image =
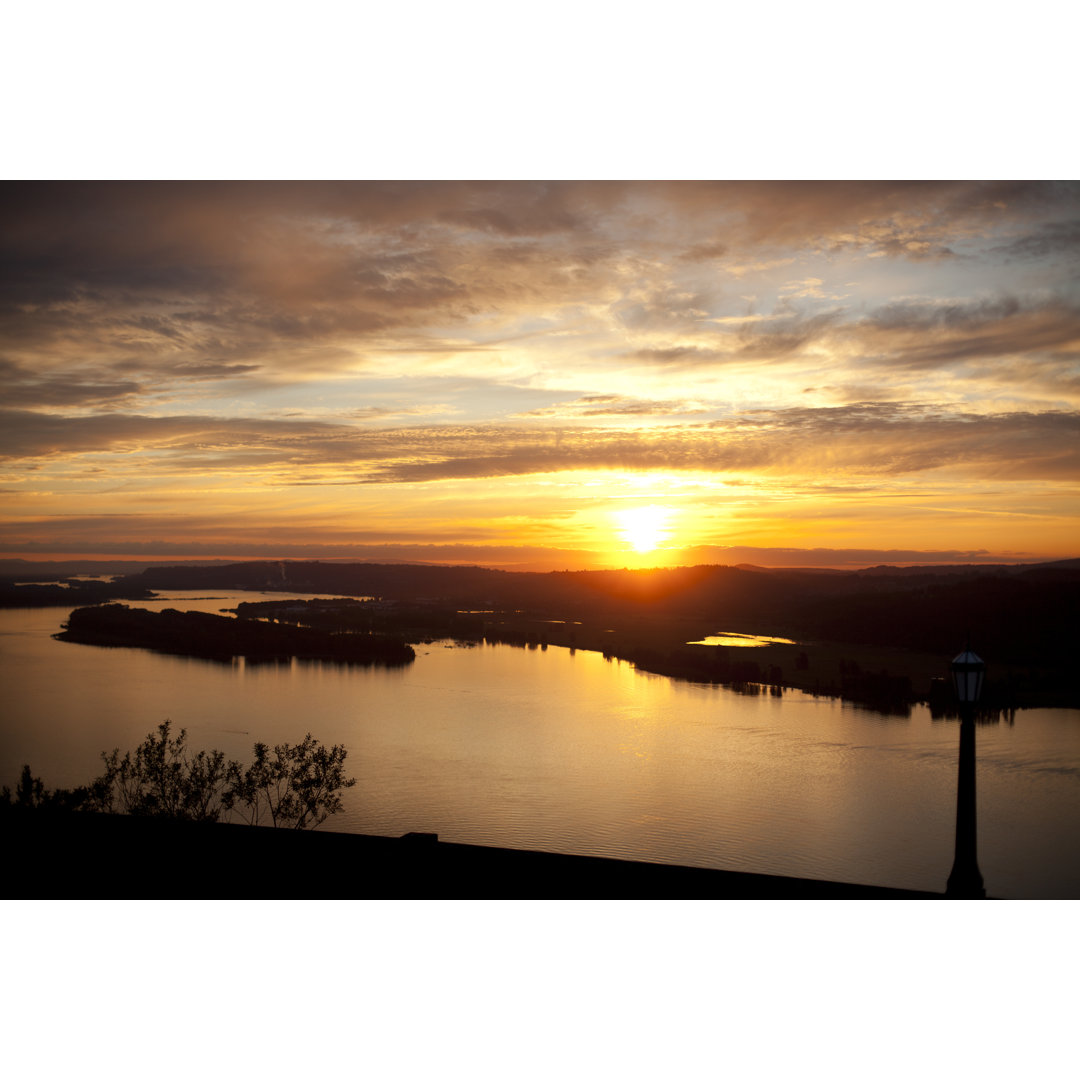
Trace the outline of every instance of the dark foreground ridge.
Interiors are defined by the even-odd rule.
[[[433,834],[411,834],[398,838],[327,832],[307,832],[229,824],[208,824],[96,814],[5,814],[0,820],[8,872],[8,898],[409,898],[442,899],[494,898],[677,899],[943,899],[940,894],[806,879],[442,842]]]

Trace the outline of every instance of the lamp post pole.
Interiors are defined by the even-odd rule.
[[[985,895],[983,879],[977,863],[976,818],[975,735],[975,706],[981,691],[985,667],[981,659],[968,649],[953,660],[951,668],[961,714],[958,772],[956,830],[954,863],[947,882],[946,897],[956,899],[984,899]]]

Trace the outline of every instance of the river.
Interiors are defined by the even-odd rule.
[[[908,719],[883,716],[846,704],[797,692],[757,696],[640,673],[629,664],[584,651],[438,643],[417,646],[417,661],[403,669],[344,667],[329,664],[227,665],[124,648],[108,649],[54,641],[67,609],[0,610],[0,782],[13,787],[24,762],[51,787],[74,787],[100,772],[100,751],[132,749],[165,718],[188,730],[191,745],[248,760],[253,742],[296,742],[309,731],[324,743],[344,743],[357,785],[345,793],[345,809],[322,828],[394,836],[410,831],[437,832],[442,840],[607,856],[943,892],[952,861],[958,724],[934,720],[919,706]],[[1009,898],[1080,898],[1080,710],[1035,709],[978,729],[979,861],[989,895]],[[171,593],[142,607],[218,611],[244,600],[283,599],[283,594]]]

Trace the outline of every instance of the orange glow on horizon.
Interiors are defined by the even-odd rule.
[[[42,561],[89,558],[156,561],[335,558],[564,568],[733,561],[814,564],[987,560],[1040,562],[1078,555],[1080,394],[1074,374],[1080,339],[1070,261],[1080,186],[956,181],[942,185],[577,183],[13,184],[0,210],[0,240],[17,294],[5,316],[4,424],[0,425],[0,556]]]

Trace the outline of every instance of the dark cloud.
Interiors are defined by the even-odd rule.
[[[939,328],[969,330],[1016,315],[1021,309],[1020,301],[1013,297],[1002,297],[997,299],[964,304],[951,303],[935,305],[924,302],[902,302],[885,305],[872,313],[867,321],[875,327],[888,330],[899,329],[924,331]]]
[[[1080,240],[1080,187],[1064,184],[969,182],[893,183],[694,183],[149,183],[7,184],[0,191],[1,452],[10,476],[34,477],[34,492],[82,513],[85,497],[68,498],[73,475],[159,499],[187,499],[193,476],[204,494],[255,486],[427,484],[445,479],[528,476],[568,469],[711,471],[733,485],[771,479],[830,498],[916,475],[1077,482],[1077,413],[1045,411],[1080,396],[1080,308],[1066,262]],[[721,395],[771,404],[708,424],[694,421]],[[465,519],[452,486],[417,488],[408,511],[431,500]],[[978,406],[916,407],[900,399],[916,393],[927,400],[983,399]],[[782,408],[793,400],[851,402],[834,408]],[[93,533],[124,542],[126,520]],[[988,415],[992,399],[1032,404]],[[442,418],[503,417],[473,425]]]
[[[202,475],[217,471],[281,469],[280,483],[307,482],[306,469],[336,468],[335,479],[366,483],[414,483],[450,479],[532,475],[569,469],[710,470],[717,472],[784,472],[793,475],[902,475],[953,466],[983,475],[1028,478],[1080,478],[1080,414],[1059,412],[976,415],[890,403],[861,403],[843,407],[762,410],[707,424],[630,430],[587,428],[534,429],[501,425],[377,428],[357,428],[305,420],[219,419],[193,416],[152,417],[123,414],[66,417],[14,410],[0,412],[0,454],[13,460],[88,453],[156,451],[155,469]]]
[[[623,354],[628,359],[677,370],[721,366],[733,363],[787,361],[804,355],[811,349],[826,349],[856,365],[848,380],[876,372],[927,370],[973,361],[993,361],[999,358],[1028,358],[1021,365],[1030,377],[1050,385],[1067,385],[1080,371],[1080,307],[1058,300],[1025,300],[1011,295],[966,302],[933,303],[922,299],[886,304],[855,320],[841,308],[813,313],[801,311],[784,301],[767,317],[733,322],[722,332],[707,330],[696,335],[699,344],[639,348]],[[987,377],[1009,379],[1009,375],[988,366]]]
[[[159,417],[121,413],[68,416],[5,408],[0,410],[0,458],[17,459],[88,453],[119,452],[129,453],[140,449],[208,451],[207,457],[192,461],[193,471],[201,464],[213,465],[214,456],[239,447],[256,448],[283,461],[290,460],[300,438],[333,440],[334,436],[351,430],[311,421],[285,421],[189,416],[169,416]]]
[[[196,283],[221,280],[257,263],[288,264],[298,259],[305,271],[317,268],[336,247],[341,257],[331,264],[346,268],[356,258],[341,241],[355,235],[367,239],[376,267],[388,270],[413,264],[423,251],[430,260],[439,248],[423,241],[477,230],[511,238],[571,238],[575,248],[599,243],[619,216],[632,220],[639,233],[648,234],[651,215],[660,229],[679,232],[672,215],[681,215],[709,237],[678,248],[691,257],[717,258],[730,251],[763,245],[896,244],[911,235],[933,245],[947,228],[1015,216],[1041,227],[1041,218],[1078,205],[1077,188],[1065,184],[932,182],[515,182],[81,183],[7,183],[2,189],[0,266],[46,281],[115,286],[120,281],[146,289],[189,289]]]
[[[75,407],[119,405],[136,395],[142,389],[139,383],[131,381],[99,381],[71,375],[32,372],[6,359],[0,358],[0,380],[4,404],[9,407]]]
[[[739,344],[735,355],[740,359],[752,359],[769,360],[786,358],[800,351],[810,344],[820,339],[841,320],[841,311],[835,310],[808,315],[793,309],[780,318],[761,323],[745,323],[739,330],[737,336]]]
[[[996,300],[965,304],[934,305],[923,303],[890,304],[849,329],[849,338],[854,347],[886,360],[890,364],[913,368],[936,367],[960,361],[1039,353],[1080,344],[1080,308],[1060,302],[1026,306],[1016,298],[1004,297]]]
[[[766,246],[810,247],[824,250],[861,249],[915,260],[949,254],[951,236],[987,227],[1011,212],[1034,218],[1069,200],[1071,192],[1042,190],[1034,183],[958,182],[942,181],[878,182],[781,181],[746,183],[733,182],[673,184],[661,185],[663,198],[707,223],[716,214],[725,213],[724,228],[711,234],[734,253]]]
[[[729,250],[728,245],[720,242],[708,242],[696,244],[679,254],[678,258],[691,262],[709,261],[719,259],[728,254]]]
[[[992,252],[1007,259],[1034,260],[1063,255],[1075,258],[1080,252],[1080,219],[1045,225],[1033,232],[1007,243],[994,247]]]
[[[325,357],[296,356],[278,360],[284,343],[333,347],[408,332],[545,303],[565,303],[587,294],[604,258],[590,243],[587,223],[617,190],[604,185],[518,184],[7,184],[0,208],[0,336],[27,355],[78,356],[105,364],[122,354],[140,354],[151,369],[155,358],[191,370],[208,363],[257,363],[299,373],[309,366],[325,367]],[[489,259],[494,214],[505,219],[497,229],[503,253],[514,251],[514,259]],[[506,245],[505,237],[523,238],[527,243]]]
[[[1060,479],[1080,474],[1080,414],[1069,412],[1017,412],[983,415],[898,403],[865,402],[832,408],[796,408],[741,416],[732,425],[720,421],[711,426],[738,441],[741,433],[757,431],[761,436],[747,440],[750,448],[766,443],[777,450],[774,458],[758,465],[826,474],[832,470],[900,475],[942,468],[960,468],[984,475]]]
[[[0,529],[0,543],[5,551],[35,555],[66,554],[87,550],[97,555],[124,556],[157,562],[176,556],[212,558],[278,558],[479,565],[514,570],[542,571],[589,568],[604,565],[606,556],[585,551],[523,545],[479,543],[455,543],[450,535],[445,542],[431,541],[430,531],[413,542],[393,542],[377,530],[349,530],[350,540],[340,542],[310,543],[310,530],[292,529],[261,520],[241,529],[214,519],[186,521],[194,537],[189,540],[165,540],[158,537],[177,528],[175,518],[151,515],[110,515],[102,518],[50,519],[35,521],[29,526]],[[118,528],[143,539],[115,540]],[[33,539],[22,534],[33,531]]]
[[[707,327],[695,335],[700,344],[639,348],[623,354],[625,358],[675,369],[691,369],[695,367],[721,365],[733,362],[786,360],[826,338],[834,327],[841,325],[843,312],[839,309],[810,313],[799,310],[788,301],[782,301],[769,317],[733,321],[724,332]]]
[[[759,413],[705,426],[655,429],[626,433],[592,429],[529,433],[498,426],[485,431],[442,429],[399,434],[401,458],[366,462],[358,482],[423,482],[451,478],[508,476],[552,472],[565,469],[706,470],[717,472],[781,472],[796,475],[902,475],[953,466],[984,475],[1062,478],[1080,476],[1080,416],[1064,413],[983,416],[930,413],[901,405],[866,404],[828,409],[800,409]],[[362,450],[357,443],[343,450]]]
[[[948,251],[954,237],[987,233],[1006,220],[1011,224],[1010,250],[1029,257],[1067,241],[1051,227],[1077,202],[1076,188],[1060,185],[969,183],[558,183],[445,182],[273,183],[20,183],[4,185],[0,209],[0,336],[24,356],[75,357],[102,365],[135,355],[160,378],[166,365],[192,373],[205,364],[251,364],[293,373],[327,366],[326,355],[284,355],[287,344],[333,349],[386,348],[388,338],[483,318],[495,322],[581,304],[604,308],[628,331],[711,332],[703,321],[720,298],[719,280],[694,263],[755,259],[766,249],[825,251],[847,248],[912,260]],[[776,325],[743,328],[737,350],[744,360],[791,356],[820,336],[835,318],[809,311]],[[683,362],[710,359],[705,341],[703,354],[672,357]]]
[[[183,363],[175,365],[171,368],[171,374],[177,377],[187,379],[228,379],[235,378],[250,374],[260,370],[260,365],[254,364],[237,364],[207,362],[203,363]]]
[[[664,348],[643,348],[624,354],[628,358],[663,365],[682,365],[689,366],[712,363],[729,358],[731,354],[714,349],[701,348],[693,346],[676,346]]]

